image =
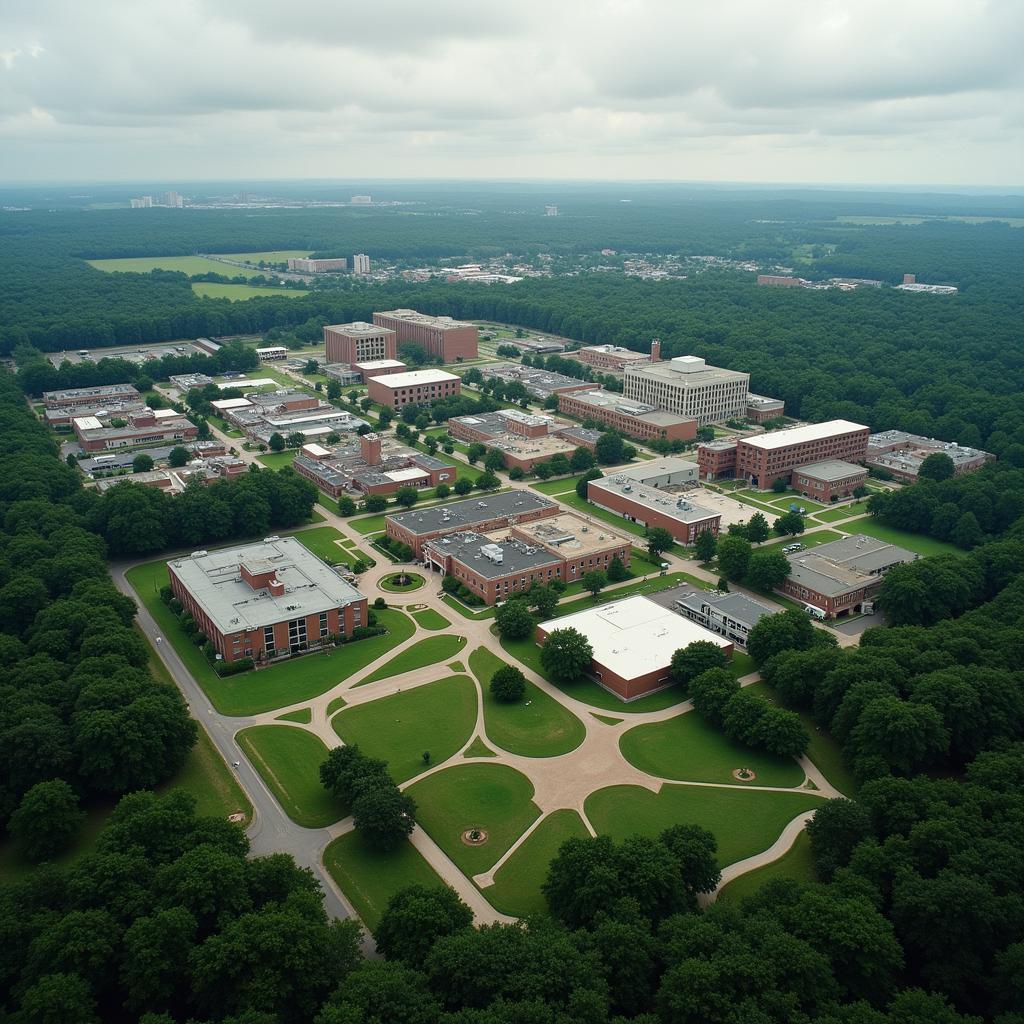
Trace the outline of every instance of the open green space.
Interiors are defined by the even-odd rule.
[[[335,840],[326,847],[323,854],[324,865],[335,882],[352,904],[362,921],[371,932],[376,928],[391,897],[404,888],[415,885],[431,888],[443,886],[444,882],[409,842],[400,843],[393,851],[383,852],[369,847],[358,832],[351,831]]]
[[[868,508],[868,500],[866,499],[848,504],[829,507],[815,513],[815,518],[823,522],[834,522],[844,519],[867,514]]]
[[[616,725],[625,720],[623,719],[604,715],[594,712],[590,712],[591,717],[607,725]]]
[[[234,813],[244,813],[243,827],[247,826],[252,816],[252,806],[232,770],[214,746],[205,730],[200,726],[197,742],[190,752],[180,772],[170,780],[158,788],[160,792],[174,788],[184,789],[195,797],[197,814],[225,818]]]
[[[309,291],[289,288],[254,286],[242,284],[201,282],[191,284],[193,292],[201,298],[226,298],[232,301],[242,301],[258,297],[307,297],[313,293]],[[246,274],[245,270],[235,267],[229,267],[232,272]],[[224,264],[217,264],[223,268]]]
[[[804,550],[842,538],[845,534],[829,529],[822,529],[809,533],[802,534],[796,537],[785,537],[777,541],[760,546],[757,550],[778,550],[793,543],[802,543]]]
[[[484,872],[499,859],[541,813],[533,801],[533,785],[524,775],[508,766],[479,762],[450,767],[413,784],[407,791],[418,805],[417,822],[468,877]],[[487,832],[488,840],[479,846],[468,846],[461,840],[464,831],[476,828]]]
[[[401,576],[407,579],[408,583],[404,585],[400,585],[393,582],[393,577],[382,578],[379,583],[381,589],[391,593],[406,593],[411,592],[420,588],[425,584],[425,578],[420,574],[409,572],[404,572],[399,574],[395,574],[395,577]]]
[[[718,841],[718,864],[723,866],[753,855],[771,846],[787,824],[799,814],[821,805],[823,799],[806,790],[789,793],[769,792],[733,787],[702,787],[665,784],[657,795],[636,786],[612,786],[590,794],[585,803],[586,816],[599,834],[606,833],[619,840],[635,834],[654,836],[672,825],[680,823],[696,824],[711,831]]]
[[[487,648],[479,647],[469,656],[470,669],[479,681],[483,695],[483,705],[486,732],[489,739],[499,747],[512,753],[533,757],[550,757],[567,753],[579,746],[585,738],[585,728],[578,718],[533,683],[528,680],[523,700],[513,703],[498,702],[490,693],[489,682],[494,673],[507,665]]]
[[[495,874],[493,885],[482,890],[490,903],[501,912],[520,917],[548,911],[546,901],[541,892],[541,887],[546,878],[550,862],[557,855],[562,844],[570,838],[583,838],[590,835],[577,811],[562,809],[549,814]]]
[[[216,273],[228,277],[243,276],[247,278],[257,276],[259,271],[239,267],[235,267],[201,256],[166,256],[160,257],[125,258],[91,260],[87,261],[92,267],[105,272],[125,272],[146,274],[155,269],[180,272],[189,275]]]
[[[476,722],[477,704],[475,687],[468,676],[453,676],[364,704],[348,707],[332,719],[332,727],[347,745],[357,744],[366,755],[387,761],[393,778],[400,783],[449,758],[468,742]],[[424,752],[430,752],[430,763],[423,760]]]
[[[493,757],[498,756],[495,752],[491,750],[478,735],[465,750],[462,755],[466,758]]]
[[[473,620],[479,620],[493,618],[496,610],[492,607],[481,607],[477,609],[471,609],[452,595],[446,594],[441,599],[443,603],[465,618]]]
[[[339,696],[334,698],[329,702],[325,713],[327,718],[329,718],[337,711],[346,706],[348,702],[343,697]]]
[[[777,757],[730,739],[696,712],[690,711],[664,721],[638,726],[624,733],[620,739],[620,750],[626,760],[642,771],[655,777],[683,781],[710,782],[741,786],[746,785],[734,779],[731,773],[737,768],[749,768],[756,773],[756,786],[797,787],[805,781],[804,771],[794,759]]]
[[[274,470],[280,470],[291,465],[298,453],[298,449],[294,449],[286,451],[266,453],[258,456],[257,461],[267,468]]]
[[[309,828],[325,827],[344,817],[349,812],[345,806],[321,785],[318,769],[328,756],[328,749],[316,735],[301,728],[283,725],[259,725],[238,732],[236,739],[258,773],[291,819],[300,825]]]
[[[337,542],[342,539],[342,534],[335,527],[324,526],[300,531],[294,534],[295,539],[315,555],[329,564],[335,564],[341,561],[346,553]]]
[[[465,637],[449,634],[444,634],[425,638],[402,652],[376,670],[365,679],[360,681],[359,686],[383,679],[394,677],[413,670],[446,661],[460,652],[467,642]]]
[[[915,552],[922,556],[932,556],[942,554],[964,554],[963,550],[951,544],[929,537],[891,527],[880,522],[872,517],[868,517],[844,524],[842,530],[848,534],[862,533]]]
[[[736,678],[738,679],[757,670],[756,664],[751,656],[736,649],[735,648],[727,666]]]
[[[384,531],[386,527],[385,517],[386,513],[378,514],[356,519],[349,520],[349,525],[361,534],[365,535],[373,533],[380,533]]]
[[[806,883],[812,883],[818,880],[807,832],[802,830],[797,837],[792,847],[780,859],[739,876],[722,889],[717,896],[718,901],[737,902],[756,893],[766,884],[777,879],[783,879]]]
[[[255,263],[263,262],[274,263],[285,262],[290,258],[298,258],[307,257],[311,254],[309,250],[275,250],[269,251],[243,253],[217,254],[225,256],[225,258]]]
[[[251,715],[307,701],[331,688],[377,659],[413,635],[415,625],[409,617],[394,609],[377,612],[378,623],[390,630],[387,634],[340,646],[331,650],[285,660],[266,668],[225,678],[218,676],[200,651],[187,637],[172,612],[159,598],[159,589],[168,583],[166,564],[161,559],[132,568],[125,574],[136,593],[217,710],[226,715]]]
[[[275,720],[279,721],[292,722],[300,724],[310,724],[312,717],[312,709],[307,707],[277,716]]]
[[[441,630],[449,627],[451,623],[436,611],[429,608],[411,613],[413,618],[422,628],[430,630]]]
[[[531,489],[536,490],[547,495],[555,495],[570,491],[574,491],[576,483],[581,479],[583,474],[578,474],[572,476],[559,478],[555,480],[539,481],[534,481],[530,483]]]

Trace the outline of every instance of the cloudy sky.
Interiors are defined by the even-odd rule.
[[[1017,185],[1024,183],[1024,0],[477,0],[20,0],[0,0],[0,180],[159,180],[401,177],[612,178],[744,181]]]

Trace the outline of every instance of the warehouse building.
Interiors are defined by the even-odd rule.
[[[560,395],[581,391],[593,390],[594,386],[592,383],[551,371],[524,366],[514,363],[496,363],[479,367],[482,374],[486,379],[495,379],[507,383],[522,383],[528,394],[539,400],[545,400],[555,394]]]
[[[621,516],[628,521],[650,528],[658,526],[669,531],[678,543],[692,545],[698,534],[708,529],[717,537],[721,522],[721,514],[695,503],[685,496],[668,492],[636,481],[617,473],[613,476],[588,481],[588,500],[596,506]]]
[[[355,628],[367,624],[367,602],[364,596],[294,538],[270,537],[260,542],[211,552],[201,551],[168,562],[171,590],[226,662],[249,657],[259,664],[331,645],[335,636],[350,636]]]
[[[429,355],[440,358],[445,364],[478,357],[478,330],[474,324],[456,320],[447,316],[429,316],[410,309],[396,309],[391,311],[373,312],[373,323],[395,333],[398,344],[411,343],[421,346]]]
[[[749,374],[708,365],[703,358],[687,355],[664,361],[659,360],[636,366],[627,366],[624,375],[625,397],[695,421],[700,425],[745,417],[749,390]]]
[[[174,409],[152,410],[146,409],[129,415],[124,426],[107,425],[96,416],[79,417],[72,420],[72,426],[81,449],[87,453],[102,452],[128,448],[140,448],[153,445],[178,443],[197,439],[198,427]]]

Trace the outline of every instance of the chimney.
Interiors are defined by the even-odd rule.
[[[661,360],[661,344],[659,339],[656,338],[652,340],[650,350],[651,358],[651,362],[657,362]]]
[[[903,284],[916,284],[916,274],[903,274]]]
[[[380,435],[375,433],[370,433],[361,436],[360,441],[361,455],[363,460],[367,465],[374,466],[378,465],[382,462],[381,451],[382,444]]]
[[[268,590],[272,596],[279,597],[283,596],[285,591],[284,584],[279,581],[276,577],[272,577],[267,583]]]

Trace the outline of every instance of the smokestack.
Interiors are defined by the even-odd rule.
[[[656,362],[661,360],[661,344],[659,339],[656,338],[651,341],[651,347],[650,351],[651,355],[651,362]]]
[[[381,449],[382,445],[380,435],[375,433],[371,433],[360,436],[361,455],[365,463],[370,466],[375,466],[381,464]]]

